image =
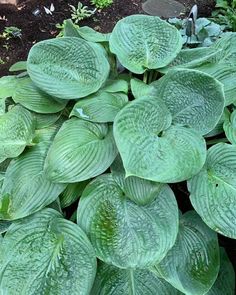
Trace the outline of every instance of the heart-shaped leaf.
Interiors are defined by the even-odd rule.
[[[7,232],[2,243],[0,258],[1,263],[0,270],[0,288],[4,294],[16,294],[16,289],[22,294],[32,295],[37,294],[64,295],[86,295],[90,292],[96,272],[96,258],[92,247],[88,239],[82,230],[75,224],[62,218],[58,212],[52,209],[45,209],[43,211],[14,223]]]
[[[182,69],[178,70],[173,70],[168,72],[162,79],[158,81],[158,96],[162,98],[166,104],[172,115],[172,120],[173,124],[179,124],[193,128],[203,135],[208,133],[215,127],[223,112],[225,102],[224,95],[223,85],[209,75],[193,70]]]
[[[119,21],[114,28],[109,41],[111,50],[118,58],[122,65],[131,71],[138,74],[142,74],[148,69],[155,69],[163,67],[170,63],[176,56],[181,49],[182,45],[182,39],[180,34],[175,27],[157,17],[142,15],[132,15],[134,16],[129,16]]]
[[[54,182],[69,183],[78,182],[86,180],[96,176],[106,171],[114,160],[117,154],[117,151],[113,136],[112,127],[106,124],[97,124],[89,122],[76,118],[72,118],[64,123],[56,136],[47,156],[45,168],[46,173],[49,179]]]
[[[97,178],[88,185],[82,195],[80,200],[77,215],[78,223],[81,227],[88,235],[95,250],[97,257],[107,263],[123,268],[144,268],[153,264],[157,261],[161,261],[174,243],[178,232],[178,210],[176,201],[173,192],[167,185],[163,185],[161,190],[156,193],[156,198],[151,202],[144,206],[140,206],[130,200],[122,189],[110,173]]]
[[[212,287],[217,277],[220,265],[219,254],[219,249],[217,235],[204,224],[199,216],[194,211],[190,211],[183,215],[180,220],[180,227],[176,242],[174,246],[160,263],[155,266],[158,272],[158,274],[176,288],[185,294],[204,295]]]
[[[206,148],[204,139],[200,136],[198,132],[192,129],[177,125],[171,127],[172,116],[163,101],[153,97],[146,97],[132,102],[121,110],[115,118],[114,127],[114,134],[118,149],[121,155],[126,172],[126,176],[135,176],[153,181],[166,183],[182,181],[192,177],[201,169],[205,161],[206,153]]]
[[[74,37],[63,37],[65,38],[60,38],[42,41],[33,46],[30,51],[27,62],[27,69],[30,76],[34,83],[45,92],[53,96],[63,99],[72,99],[84,97],[97,91],[107,79],[110,68],[104,49],[98,44],[88,42],[80,38]]]
[[[188,182],[188,186],[190,193],[190,199],[194,208],[209,227],[218,232],[226,236],[236,239],[236,205],[235,207],[236,199],[236,150],[234,145],[220,143],[211,147],[208,151],[207,155],[207,159],[205,164],[201,171]]]

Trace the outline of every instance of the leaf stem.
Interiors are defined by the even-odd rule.
[[[148,78],[148,71],[147,71],[145,72],[144,73],[143,78],[143,82],[147,84]]]

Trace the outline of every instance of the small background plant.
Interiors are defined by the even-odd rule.
[[[89,9],[88,6],[84,6],[81,2],[78,2],[77,9],[75,6],[71,5],[69,5],[71,8],[71,18],[76,24],[80,21],[90,17],[96,12],[96,9],[92,10]]]
[[[95,5],[97,8],[102,9],[107,7],[111,5],[112,5],[113,1],[114,0],[91,0],[91,4]]]
[[[13,26],[9,26],[11,27],[5,27],[4,31],[3,32],[0,36],[0,38],[2,38],[8,40],[12,38],[21,38],[22,36],[21,29],[17,27]]]
[[[235,31],[236,31],[236,0],[217,0],[216,3],[216,9],[212,14],[212,18],[213,20],[221,25],[224,25],[226,30]]]

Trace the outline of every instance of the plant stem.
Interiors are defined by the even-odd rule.
[[[145,72],[144,73],[143,78],[143,82],[147,84],[148,76],[148,71],[147,71]]]
[[[211,145],[219,143],[227,143],[230,141],[226,138],[218,138],[220,139],[216,139],[210,140],[206,142],[208,144],[206,145]]]

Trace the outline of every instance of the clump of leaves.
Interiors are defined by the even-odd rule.
[[[95,5],[97,8],[102,9],[107,7],[111,5],[112,5],[113,1],[114,0],[91,0],[91,4]]]
[[[71,18],[76,24],[80,21],[90,17],[96,12],[96,9],[92,10],[89,9],[88,6],[85,6],[80,2],[79,1],[77,7],[74,6],[69,4],[69,5],[71,9]]]
[[[123,19],[117,23],[111,34],[101,34],[87,27],[78,28],[70,21],[65,22],[64,37],[40,42],[31,48],[26,62],[19,62],[10,68],[10,72],[21,71],[18,75],[3,76],[0,80],[0,227],[4,237],[0,236],[0,289],[10,295],[15,294],[16,286],[28,295],[39,294],[137,294],[176,294],[234,294],[235,281],[233,268],[224,250],[219,248],[217,233],[236,239],[236,182],[235,115],[236,67],[236,34],[227,34],[207,48],[182,49],[182,37],[176,28],[157,17],[134,15]],[[175,195],[168,183],[174,184],[186,180],[190,196],[190,200],[195,210],[182,214],[178,207]],[[67,210],[71,204],[78,205],[77,212]],[[122,67],[127,70],[123,73],[119,73]]]
[[[224,26],[226,30],[232,31],[236,31],[236,0],[216,0],[216,8],[212,13],[212,17],[214,21]]]
[[[187,19],[171,18],[167,21],[176,27],[180,32],[182,36],[183,44],[190,45],[188,46],[206,47],[210,46],[214,42],[222,35],[224,27],[223,27],[209,19],[205,18],[197,18],[194,24],[195,27],[194,32],[190,37],[188,33],[187,32]]]
[[[12,38],[21,38],[22,36],[22,30],[20,28],[13,26],[9,26],[11,27],[5,27],[3,32],[0,36],[0,38],[2,38],[8,40]]]

